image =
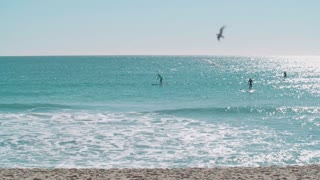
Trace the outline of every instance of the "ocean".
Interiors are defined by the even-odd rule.
[[[76,168],[161,168],[253,166],[278,166],[320,163],[320,57],[247,57],[225,56],[44,56],[28,57],[0,57],[0,168],[27,167],[55,168],[59,167]],[[248,91],[248,78],[253,80],[253,90]],[[158,72],[163,78],[163,86],[159,85]],[[283,78],[283,71],[287,72],[287,78]]]

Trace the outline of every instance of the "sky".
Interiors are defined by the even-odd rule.
[[[135,0],[0,0],[0,56],[49,55],[229,55],[252,56],[274,56],[278,55],[285,56],[320,56],[320,0],[270,0],[266,1],[250,0]],[[222,25],[226,25],[224,33],[225,38],[218,42],[216,36]]]

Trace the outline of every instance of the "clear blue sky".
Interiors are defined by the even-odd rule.
[[[256,0],[143,0],[0,0],[0,55],[126,55],[144,54],[159,55],[308,55],[312,56],[320,55],[320,0],[268,0],[264,1]],[[225,39],[219,42],[215,39],[221,25],[226,25],[225,34]]]

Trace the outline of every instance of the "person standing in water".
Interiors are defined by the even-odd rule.
[[[284,78],[288,77],[287,76],[287,74],[285,70],[284,72]]]
[[[160,86],[162,86],[162,82],[163,78],[159,73],[157,76],[157,79],[160,79]]]
[[[250,91],[252,88],[252,84],[253,82],[251,78],[250,77],[248,81],[249,89]]]

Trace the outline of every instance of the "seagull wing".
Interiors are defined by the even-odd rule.
[[[223,33],[223,29],[224,31],[225,26],[222,26],[220,29],[220,33],[218,34],[222,35]]]

